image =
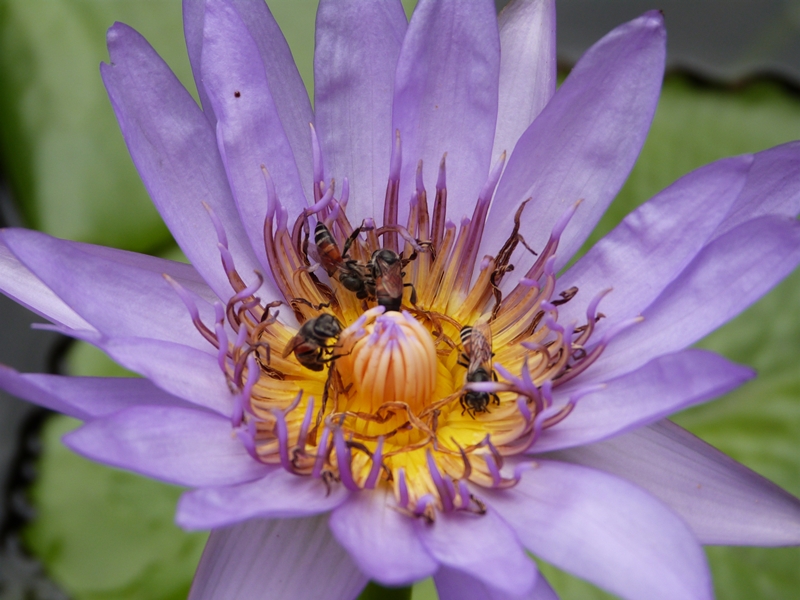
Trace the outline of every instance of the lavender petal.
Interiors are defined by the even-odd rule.
[[[140,406],[130,408],[92,421],[63,437],[64,443],[73,450],[93,460],[132,471],[167,482],[188,486],[215,486],[235,484],[263,477],[269,470],[267,466],[256,461],[249,455],[240,441],[231,435],[230,420],[208,412],[184,408]]]
[[[412,519],[394,509],[391,491],[381,488],[375,490],[352,494],[347,501],[334,511],[330,519],[330,527],[337,540],[351,555],[361,571],[371,578],[385,585],[407,585],[431,575],[436,571],[438,564],[425,549],[417,535]]]
[[[623,480],[595,470],[571,464],[537,460],[535,467],[525,472],[517,486],[501,493],[487,493],[485,499],[514,529],[525,547],[537,556],[626,599],[669,600],[681,598],[701,600],[712,598],[711,580],[703,550],[685,523],[674,513],[646,492]]]
[[[100,340],[94,342],[122,366],[146,377],[160,388],[197,406],[207,408],[223,416],[231,416],[234,404],[234,398],[219,367],[215,353],[203,351],[176,343],[142,338],[115,338],[110,340]]]
[[[455,512],[438,514],[435,522],[429,525],[421,521],[416,523],[420,537],[427,551],[441,564],[467,573],[493,588],[509,594],[523,595],[532,589],[537,575],[536,565],[525,553],[511,528],[496,511],[489,509],[484,515],[478,515]]]
[[[310,138],[308,126],[315,119],[306,89],[283,33],[273,17],[267,3],[248,0],[228,0],[228,5],[238,13],[251,35],[259,50],[275,106],[300,171],[300,179],[307,197],[311,197],[312,165]],[[202,79],[201,59],[206,0],[188,0],[183,3],[185,28],[190,60],[199,91],[203,89],[201,96],[204,109],[215,125],[216,119]]]
[[[4,365],[0,365],[0,387],[18,397],[81,420],[87,420],[108,415],[132,406],[141,405],[191,407],[189,403],[158,388],[146,379],[129,378],[72,377],[42,374],[22,374]]]
[[[222,222],[231,243],[230,250],[241,273],[250,273],[260,264],[246,240],[217,149],[213,129],[194,100],[144,38],[128,26],[117,23],[108,32],[110,63],[101,65],[101,74],[132,158],[149,194],[177,242],[190,261],[219,296],[226,299],[231,295],[231,287],[220,263],[216,232],[202,203],[208,203]]]
[[[509,594],[490,587],[481,581],[461,571],[442,566],[434,576],[434,580],[440,600],[558,600],[558,596],[541,573],[537,573],[536,582],[530,591],[522,596]]]
[[[519,0],[507,5],[498,17],[501,51],[498,116],[492,156],[494,162],[505,150],[510,154],[520,137],[553,96],[556,88],[556,19],[555,0]]]
[[[746,184],[728,216],[714,234],[718,236],[743,223],[760,216],[771,215],[778,215],[795,218],[800,212],[800,142],[792,142],[757,153]]]
[[[262,164],[267,169],[276,188],[279,200],[290,214],[297,215],[307,204],[296,160],[272,95],[259,48],[241,17],[231,5],[223,0],[207,0],[201,65],[202,77],[217,118],[216,133],[219,150],[222,155],[229,183],[250,243],[261,260],[264,273],[270,273],[264,249],[264,217],[276,208],[268,205]]]
[[[596,331],[598,336],[614,322],[634,317],[650,304],[675,277],[680,274],[709,241],[736,201],[746,184],[753,162],[752,155],[718,161],[689,173],[628,215],[619,225],[596,244],[559,279],[559,285],[566,289],[576,285],[585,298],[591,298],[604,289],[613,286],[612,292],[605,297],[601,304],[604,313],[614,318],[598,321]],[[559,312],[559,320],[566,322],[584,319],[585,303],[569,302]]]
[[[656,358],[639,369],[605,383],[605,388],[581,398],[567,418],[545,431],[530,449],[531,453],[539,453],[596,442],[654,422],[685,408],[720,396],[755,376],[751,369],[735,364],[711,352],[692,349]],[[560,394],[562,401],[567,401],[567,394]]]
[[[400,222],[405,222],[406,214],[402,212],[415,188],[415,175],[418,161],[423,159],[426,188],[433,191],[441,158],[447,152],[447,196],[465,208],[476,200],[489,173],[493,138],[497,116],[500,49],[494,3],[484,0],[466,3],[459,0],[421,0],[414,11],[399,57],[394,93],[393,114],[393,129],[401,132],[403,157],[400,192],[401,205]]]
[[[702,544],[777,546],[800,544],[800,501],[779,487],[673,423],[666,420],[598,444],[556,452],[552,457],[593,467],[630,480],[666,503],[688,523]]]
[[[382,215],[394,134],[392,127],[392,100],[395,70],[407,24],[402,5],[398,0],[375,2],[371,0],[322,0],[317,16],[315,55],[315,95],[316,125],[323,152],[326,182],[334,179],[339,187],[344,177],[349,179],[351,200],[348,213],[352,222],[359,222],[364,218]]]
[[[800,260],[800,224],[793,218],[768,216],[758,218],[738,226],[717,238],[703,249],[687,268],[679,275],[643,313],[644,321],[615,337],[598,360],[582,377],[582,384],[629,372],[657,356],[685,348],[729,320],[758,299],[795,268]]]
[[[255,42],[262,60],[270,91],[279,118],[282,124],[299,172],[301,185],[307,199],[312,197],[313,165],[311,139],[309,125],[315,118],[307,90],[295,63],[291,50],[280,28],[271,13],[267,3],[248,0],[229,0],[235,8]]]
[[[19,260],[6,245],[0,233],[0,291],[34,312],[58,325],[72,329],[89,330],[95,329],[71,308],[25,266]]]
[[[191,266],[145,255],[58,239],[39,232],[21,229],[6,229],[2,234],[5,244],[30,270],[71,307],[101,333],[108,336],[138,336],[178,342],[200,348],[208,348],[209,344],[198,333],[183,302],[165,280],[162,274],[168,274],[196,297],[198,306],[206,322],[213,323],[214,313],[209,301],[213,301],[214,295]]]
[[[665,55],[665,33],[661,13],[653,11],[615,29],[596,44],[583,56],[540,115],[521,137],[511,156],[497,189],[486,227],[493,235],[484,236],[479,255],[492,254],[512,230],[514,213],[521,202],[530,197],[534,200],[523,214],[521,221],[526,240],[534,248],[543,248],[558,218],[579,199],[584,200],[561,238],[556,268],[561,268],[578,249],[622,186],[641,149],[656,107],[662,81]],[[533,261],[527,256],[517,266],[523,273]]]
[[[201,559],[188,600],[216,600],[231,598],[268,598],[272,600],[296,600],[300,598],[324,598],[328,600],[354,600],[366,584],[368,580],[356,567],[347,553],[337,543],[329,531],[324,517],[277,520],[252,520],[227,528],[212,531]]]
[[[187,492],[181,497],[176,516],[176,523],[186,529],[209,529],[223,527],[254,518],[284,518],[303,517],[330,511],[347,499],[348,494],[340,484],[328,489],[322,480],[296,476],[282,469],[277,468],[258,480],[225,487],[209,487]]]

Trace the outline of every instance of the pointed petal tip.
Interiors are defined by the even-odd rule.
[[[642,25],[656,29],[664,29],[664,12],[660,9],[655,9],[646,12],[636,20],[642,23]]]
[[[660,10],[651,10],[632,20],[622,24],[610,32],[605,36],[604,40],[609,40],[631,35],[635,36],[644,35],[648,41],[644,45],[657,44],[664,45],[666,42],[666,29],[664,19],[664,13]]]
[[[140,35],[135,29],[124,23],[117,21],[107,30],[106,39],[109,50],[111,52],[112,47],[129,35],[133,34],[137,36]]]
[[[740,377],[741,381],[739,385],[740,385],[757,377],[758,371],[755,369],[745,365],[739,365],[735,365],[738,366],[740,371]]]

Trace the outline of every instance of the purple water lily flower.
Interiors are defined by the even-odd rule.
[[[177,522],[187,529],[213,529],[190,596],[191,600],[230,598],[354,598],[369,580],[400,586],[433,575],[441,599],[555,598],[526,551],[624,598],[711,598],[712,586],[701,544],[783,545],[800,543],[800,501],[663,418],[674,412],[717,396],[753,377],[751,371],[691,345],[763,295],[800,262],[800,146],[793,144],[713,163],[684,177],[638,209],[571,267],[564,269],[622,185],[639,153],[655,109],[663,74],[666,36],[660,14],[654,11],[617,28],[591,48],[556,92],[553,0],[519,0],[496,18],[492,1],[421,0],[409,23],[399,1],[322,0],[317,17],[314,112],[281,33],[264,3],[245,0],[184,1],[187,45],[202,109],[140,35],[118,23],[108,33],[110,61],[101,72],[131,155],[151,196],[191,265],[64,240],[27,230],[4,230],[0,247],[0,283],[4,292],[51,321],[58,330],[92,343],[145,379],[65,377],[0,370],[0,385],[17,395],[86,421],[64,441],[86,457],[191,488],[178,505]]]

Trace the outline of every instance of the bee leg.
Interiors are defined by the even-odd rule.
[[[418,255],[416,250],[413,250],[411,254],[410,254],[408,258],[402,258],[401,256],[401,263],[403,267],[403,268],[409,264],[411,262],[416,259]]]
[[[320,346],[316,352],[316,358],[321,367],[324,363],[329,362],[326,355],[329,353],[327,346]],[[322,370],[321,368],[317,370]]]
[[[416,305],[417,303],[417,293],[415,288],[413,284],[411,283],[404,283],[404,287],[411,287],[411,290],[410,301],[412,305]]]
[[[294,298],[289,302],[296,304],[302,304],[307,306],[315,310],[321,310],[324,308],[329,308],[331,303],[321,303],[316,305],[309,301],[304,298],[297,297],[299,298]]]
[[[362,226],[356,228],[346,240],[343,248],[342,255],[343,258],[347,257],[348,252],[352,244],[356,239],[362,230]]]
[[[460,399],[460,403],[463,409],[461,414],[463,415],[466,412],[471,418],[475,419],[475,410],[466,403],[463,394]]]

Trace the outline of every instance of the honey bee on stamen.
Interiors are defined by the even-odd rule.
[[[340,265],[343,261],[341,253],[332,234],[328,228],[321,221],[316,224],[314,235],[315,244],[318,249],[320,262],[323,267],[329,276],[333,276],[337,271]]]
[[[322,222],[318,222],[315,228],[315,243],[317,247],[321,264],[330,277],[336,277],[344,288],[356,294],[357,298],[364,299],[374,295],[374,283],[366,266],[356,260],[347,258],[347,253],[352,242],[359,233],[361,228],[356,229],[346,242],[344,252],[341,252],[331,232]]]
[[[458,364],[467,368],[466,383],[488,382],[495,380],[492,363],[493,356],[491,330],[488,323],[477,323],[473,326],[466,326],[461,329],[460,335],[464,353],[459,357]],[[466,412],[474,419],[476,413],[488,412],[488,406],[491,401],[498,406],[500,402],[498,395],[492,393],[467,390],[460,398],[460,403],[462,407],[462,415]]]
[[[292,351],[299,363],[310,370],[317,371],[322,371],[327,363],[337,358],[333,353],[335,343],[329,344],[329,339],[337,340],[342,330],[342,326],[338,319],[332,315],[325,313],[317,317],[309,320],[303,324],[297,334],[287,343],[282,355],[285,359]]]
[[[346,241],[341,253],[330,231],[321,221],[315,228],[315,242],[319,251],[320,261],[329,276],[336,277],[342,286],[349,291],[354,292],[359,299],[374,298],[378,304],[385,307],[389,311],[400,311],[404,287],[412,287],[410,302],[416,304],[416,292],[412,284],[403,282],[403,267],[416,257],[415,253],[406,260],[392,250],[384,248],[374,251],[367,265],[347,257],[350,247],[364,228],[363,226],[356,228]]]
[[[387,311],[399,311],[402,301],[404,286],[409,284],[403,284],[403,271],[404,261],[397,253],[388,249],[380,249],[373,253],[369,265],[374,283],[376,300],[378,304],[385,307]],[[412,287],[412,294],[411,301],[413,305],[416,301],[416,294]]]

